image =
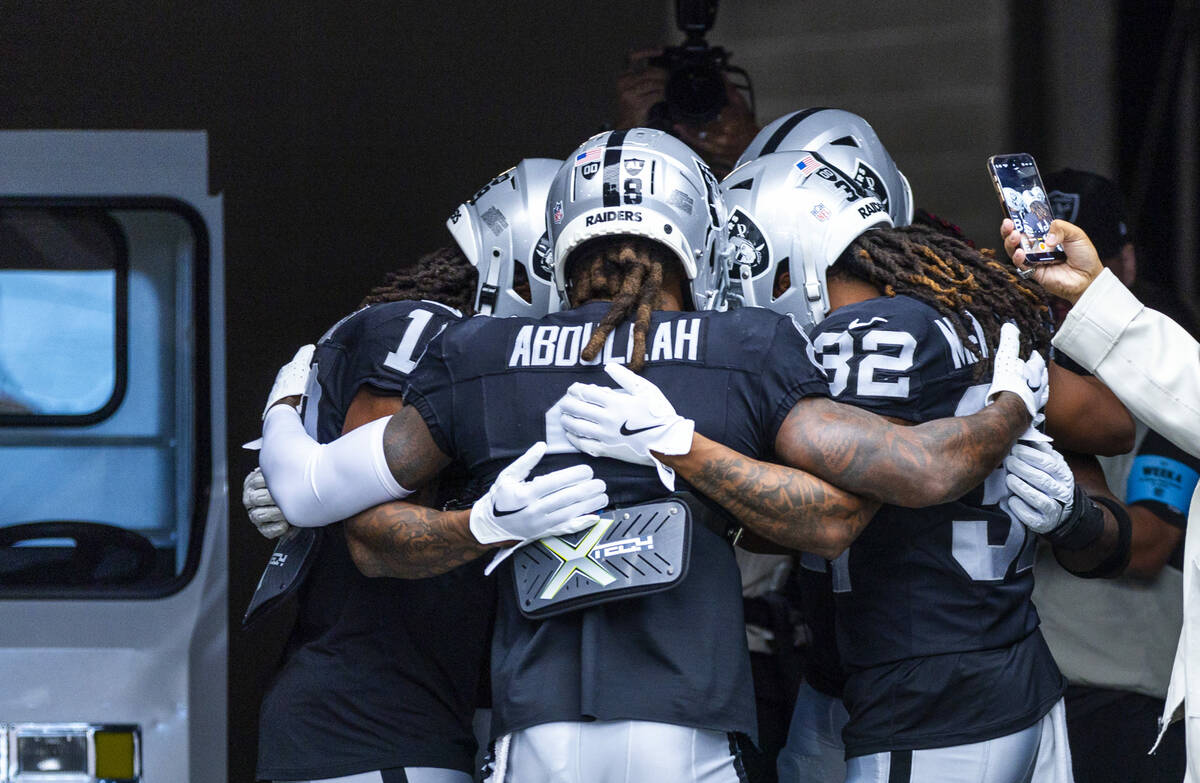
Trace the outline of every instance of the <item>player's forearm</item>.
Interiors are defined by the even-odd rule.
[[[1128,452],[1134,445],[1135,428],[1132,416],[1111,391],[1096,378],[1079,376],[1051,361],[1049,368],[1051,392],[1045,410],[1047,433],[1053,437],[1059,450],[1087,454],[1111,456]]]
[[[1031,419],[1023,403],[1015,394],[1001,393],[993,404],[970,416],[940,419],[915,426],[898,425],[867,411],[825,399],[804,400],[788,414],[777,439],[777,451],[784,462],[798,466],[850,492],[882,502],[909,507],[925,507],[955,500],[976,486],[999,464],[1019,434],[1027,428]]]
[[[1097,537],[1085,547],[1073,549],[1055,545],[1053,551],[1056,559],[1063,568],[1073,574],[1086,578],[1110,578],[1122,575],[1125,571],[1130,559],[1130,527],[1127,515],[1120,521],[1109,507],[1101,503],[1096,503],[1103,515],[1103,528]]]
[[[1156,578],[1171,557],[1181,540],[1183,535],[1180,529],[1169,524],[1148,508],[1138,504],[1126,506],[1132,521],[1130,561],[1123,575],[1148,580]]]
[[[441,574],[481,556],[496,545],[481,545],[471,533],[469,526],[470,510],[441,511],[410,503],[394,502],[374,507],[347,520],[345,527],[348,546],[353,560],[364,575],[374,577],[422,578]]]
[[[367,424],[327,444],[319,444],[306,433],[295,409],[285,405],[276,405],[270,409],[264,422],[262,448],[259,459],[268,487],[277,504],[291,524],[304,527],[322,526],[340,520],[369,507],[408,495],[409,491],[394,481],[389,473],[380,444],[386,422],[381,420]]]
[[[1094,455],[1065,452],[1063,455],[1077,486],[1087,496],[1086,505],[1096,507],[1101,513],[1102,523],[1093,540],[1081,547],[1077,542],[1072,549],[1055,544],[1053,549],[1056,559],[1069,572],[1087,578],[1108,578],[1122,575],[1133,551],[1132,544],[1137,538],[1130,511],[1109,489],[1104,471]],[[1123,518],[1119,521],[1110,506],[1117,509]]]
[[[857,536],[877,510],[878,504],[860,498],[807,473],[793,468],[755,460],[697,434],[689,454],[676,456],[660,455],[661,460],[702,493],[720,504],[747,527],[767,539],[790,548],[811,552],[830,559],[837,557]]]

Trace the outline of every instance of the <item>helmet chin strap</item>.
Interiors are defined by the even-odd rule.
[[[822,321],[828,309],[828,297],[826,288],[817,263],[807,255],[801,255],[804,272],[804,283],[801,289],[809,312],[811,316],[811,322],[814,326]],[[794,254],[798,248],[793,247]]]
[[[481,281],[477,295],[476,313],[484,315],[493,315],[499,289],[498,284],[500,273],[500,256],[493,255],[492,261],[489,265],[486,281]]]

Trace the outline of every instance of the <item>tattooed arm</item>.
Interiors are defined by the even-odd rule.
[[[363,575],[408,578],[420,578],[441,574],[478,557],[499,545],[482,545],[474,538],[469,527],[470,510],[444,512],[406,501],[395,501],[373,507],[346,520],[345,531],[350,555]],[[423,419],[412,406],[405,406],[394,415],[384,431],[384,455],[395,479],[404,487],[421,487],[435,477],[450,461],[435,444]],[[347,423],[352,421],[348,412]]]
[[[833,559],[851,544],[883,502],[914,507],[934,505],[955,499],[979,484],[998,465],[1030,420],[1023,403],[1014,394],[1001,394],[994,404],[971,416],[942,419],[915,426],[897,425],[878,415],[823,398],[806,398],[793,407],[777,434],[776,449],[780,460],[800,470],[755,460],[695,434],[690,452],[676,456],[654,454],[700,491],[715,500],[755,532],[773,542]]]
[[[823,398],[805,398],[796,404],[786,418],[776,438],[776,449],[780,459],[859,495],[882,502],[914,508],[935,505],[957,499],[981,482],[998,466],[1018,436],[1029,426],[1030,418],[1024,404],[1014,393],[1000,393],[994,403],[969,416],[939,419],[914,426],[898,425],[867,411]]]
[[[660,459],[706,496],[719,503],[752,531],[776,544],[833,559],[849,546],[870,520],[880,504],[862,499],[803,471],[750,458],[697,433],[693,438],[691,451],[684,455],[660,455]]]
[[[479,557],[501,544],[482,545],[476,540],[469,529],[470,509],[458,511],[442,511],[406,502],[393,502],[367,510],[347,521],[346,536],[351,555],[363,575],[408,578],[421,578],[442,574]]]

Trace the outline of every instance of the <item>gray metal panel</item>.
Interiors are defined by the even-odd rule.
[[[208,195],[207,133],[201,131],[0,131],[0,193],[7,195],[82,195],[133,196],[171,195],[197,201]]]
[[[222,783],[226,780],[227,666],[228,632],[227,603],[227,510],[222,199],[207,193],[207,141],[204,132],[0,131],[0,195],[170,196],[191,205],[206,222],[209,248],[209,366],[212,468],[201,559],[195,576],[183,590],[164,598],[146,601],[25,601],[0,599],[0,627],[5,629],[0,656],[0,722],[49,722],[80,721],[139,724],[143,732],[143,767],[147,780]]]

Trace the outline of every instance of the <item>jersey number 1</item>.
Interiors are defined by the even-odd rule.
[[[410,321],[396,350],[388,353],[384,361],[385,366],[407,376],[416,366],[419,356],[414,356],[418,344],[422,335],[433,316],[431,312],[421,309],[413,309],[406,318]]]

